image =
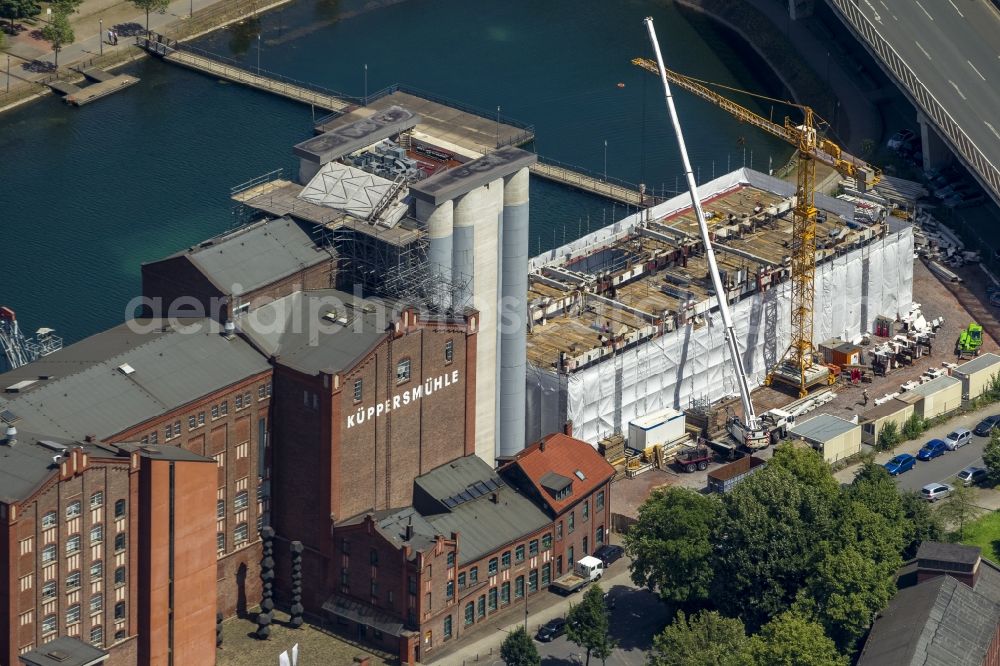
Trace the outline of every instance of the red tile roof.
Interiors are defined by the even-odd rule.
[[[557,514],[588,495],[607,482],[615,473],[614,469],[590,444],[561,433],[551,434],[520,452],[507,466],[518,466],[532,483],[540,495],[553,511]],[[558,500],[542,486],[542,480],[548,473],[554,473],[572,480],[572,493],[562,500]],[[583,480],[577,475],[578,471],[584,476]]]

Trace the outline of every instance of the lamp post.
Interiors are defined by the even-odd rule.
[[[496,136],[497,134],[496,143],[496,147],[499,148],[500,146],[500,114],[501,108],[499,104],[497,107],[497,117]]]
[[[606,139],[603,141],[604,151],[604,180],[607,181],[607,153],[608,143]]]
[[[190,0],[189,7],[189,18],[193,18],[193,0]]]
[[[6,88],[6,92],[9,92],[10,86],[10,57],[11,56],[7,55],[7,65]]]
[[[261,36],[258,32],[258,37],[257,60],[257,72],[258,78],[260,75],[260,63],[261,41]]]
[[[103,27],[103,19],[99,19],[99,54],[103,56],[103,43],[104,39],[103,38],[104,34]]]
[[[368,70],[366,62],[364,65],[364,105],[366,108],[368,103],[367,82],[367,72]]]

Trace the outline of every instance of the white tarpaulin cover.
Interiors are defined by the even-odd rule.
[[[628,421],[666,407],[685,409],[696,399],[717,400],[738,391],[726,348],[724,327],[716,310],[704,325],[687,326],[622,352],[596,365],[565,375],[528,364],[528,442],[562,428],[566,420],[572,420],[574,436],[594,444],[614,431],[627,432]],[[814,337],[815,342],[838,336],[846,339],[871,329],[874,317],[906,314],[912,301],[913,239],[911,227],[903,226],[861,248],[816,266]],[[788,348],[790,337],[790,282],[786,282],[768,291],[754,294],[731,307],[743,362],[752,387],[761,385],[767,373]],[[532,266],[543,265],[582,249],[581,241],[534,259]],[[621,233],[629,223],[624,221],[591,235]],[[766,176],[743,170],[735,173],[746,183],[748,175],[774,180]],[[772,183],[751,183],[773,192],[776,188]]]

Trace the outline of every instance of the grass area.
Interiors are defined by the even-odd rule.
[[[1000,512],[990,512],[965,527],[965,537],[961,542],[970,545],[979,546],[982,550],[982,555],[994,562],[1000,562]]]
[[[314,626],[305,623],[300,629],[291,629],[284,624],[288,618],[287,614],[278,611],[269,640],[264,641],[258,640],[249,635],[256,629],[256,624],[249,619],[235,618],[226,621],[223,626],[223,645],[216,653],[217,665],[222,666],[253,666],[278,664],[281,652],[288,650],[295,644],[299,644],[299,666],[326,666],[339,665],[350,666],[356,656],[369,656],[371,666],[382,666],[398,662],[388,661],[364,649],[325,632]]]

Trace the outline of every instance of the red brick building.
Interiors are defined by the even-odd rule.
[[[606,540],[610,516],[609,484],[615,470],[587,443],[562,435],[553,435],[532,446],[496,472],[474,455],[456,459],[414,479],[412,507],[369,512],[342,522],[333,529],[332,597],[322,606],[346,634],[398,652],[404,664],[422,659],[498,613],[526,604],[531,596],[543,590],[571,564]]]
[[[210,521],[211,494],[195,490],[214,475],[213,460],[172,447],[120,447],[45,438],[8,428],[0,446],[0,561],[6,574],[0,582],[0,656],[0,662],[10,664],[58,636],[73,637],[109,655],[109,664],[165,664],[169,649],[177,656],[211,652],[215,643],[212,623],[198,627],[205,614],[214,615],[215,595],[214,563],[211,535],[205,528]],[[150,554],[159,562],[155,569],[145,566]],[[154,623],[162,624],[163,632],[146,631]],[[195,658],[186,663],[204,663]]]
[[[304,289],[320,289],[332,287],[336,278],[335,261],[327,251],[317,247],[309,233],[288,217],[256,222],[213,238],[163,259],[142,264],[142,292],[149,316],[207,316],[220,322],[233,320],[260,305]]]
[[[209,485],[216,498],[207,515],[217,524],[213,533],[217,598],[208,609],[230,615],[260,600],[259,560],[261,556],[258,529],[267,519],[270,491],[269,413],[272,389],[270,364],[245,341],[235,336],[223,336],[220,324],[205,319],[167,324],[159,320],[141,320],[106,331],[0,376],[0,418],[3,426],[12,425],[47,442],[84,442],[91,446],[139,445],[168,451],[179,448],[215,461],[215,482]],[[93,634],[94,643],[106,649],[133,641],[141,627],[133,611],[135,604],[127,604],[129,617],[99,624],[102,632]],[[100,558],[108,566],[123,567],[130,577],[138,565],[138,543],[133,524],[114,533],[115,550]],[[19,649],[27,646],[26,636],[32,635],[33,646],[52,633],[39,623],[50,615],[42,611],[43,617],[23,616],[22,634],[9,639]],[[77,532],[47,531],[46,536],[56,552],[71,545],[69,541]],[[48,567],[56,589],[63,590],[75,569]],[[84,512],[79,537],[83,540],[98,523]],[[79,568],[81,587],[87,585],[89,568]],[[110,471],[109,485],[126,488],[127,480],[114,482]],[[61,485],[56,495],[63,496],[69,486]],[[59,633],[64,633],[66,622],[56,625]],[[82,631],[89,631],[87,620],[81,622]]]
[[[411,504],[414,477],[474,451],[475,352],[477,315],[473,312],[462,318],[427,315],[331,290],[297,293],[256,309],[239,322],[240,332],[274,363],[274,440],[279,443],[281,455],[274,458],[273,493],[282,500],[275,505],[271,521],[280,541],[276,549],[278,598],[286,597],[288,554],[281,541],[303,541],[303,576],[307,582],[303,602],[308,611],[319,613],[335,584],[331,530],[346,519],[367,513]]]

